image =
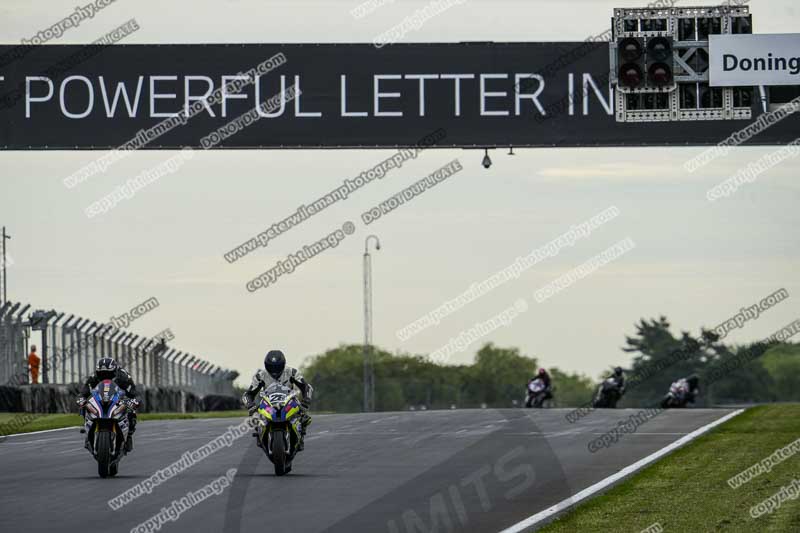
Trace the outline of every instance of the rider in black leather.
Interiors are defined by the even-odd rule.
[[[79,414],[84,415],[83,407],[91,394],[91,390],[99,383],[104,380],[109,379],[113,380],[117,386],[124,390],[128,399],[133,401],[131,403],[132,408],[128,410],[129,429],[127,441],[125,442],[126,451],[131,451],[133,447],[133,433],[135,433],[137,420],[136,411],[140,403],[136,396],[136,387],[129,373],[123,368],[118,365],[114,359],[110,358],[102,358],[97,363],[94,374],[87,378],[81,388],[78,403],[81,408]]]
[[[614,372],[609,378],[614,380],[618,388],[621,397],[625,391],[625,378],[624,373],[622,368],[618,366],[614,370]]]
[[[541,379],[545,386],[545,400],[553,398],[552,391],[552,385],[551,378],[549,374],[545,368],[539,368],[537,374],[531,381],[537,379]]]

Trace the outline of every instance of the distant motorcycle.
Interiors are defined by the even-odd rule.
[[[539,378],[537,378],[529,382],[527,389],[527,395],[525,403],[525,408],[542,408],[547,396],[546,386],[543,380]]]
[[[126,455],[125,444],[129,430],[128,410],[133,408],[132,400],[126,398],[124,390],[120,388],[111,380],[102,380],[91,392],[90,396],[84,405],[84,427],[86,435],[86,447],[97,461],[99,476],[103,478],[117,476],[120,460]]]
[[[254,434],[257,438],[257,445],[263,449],[269,459],[273,463],[275,474],[281,476],[290,473],[300,439],[300,404],[296,390],[284,386],[279,383],[273,383],[258,396],[260,400],[256,410],[259,415],[256,419],[259,425],[255,428]]]
[[[621,398],[622,394],[619,385],[616,380],[612,378],[608,378],[600,385],[593,403],[593,408],[616,408],[616,404]]]
[[[672,384],[668,393],[664,397],[661,402],[661,408],[665,409],[672,408],[685,408],[691,399],[689,385],[684,378],[673,383]]]

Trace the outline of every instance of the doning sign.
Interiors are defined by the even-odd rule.
[[[793,85],[800,85],[800,34],[765,34],[761,35],[710,35],[710,85],[718,87]]]

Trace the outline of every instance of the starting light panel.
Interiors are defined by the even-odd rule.
[[[748,120],[752,118],[754,87],[715,88],[709,86],[709,34],[752,34],[752,17],[747,6],[735,7],[722,5],[713,7],[633,8],[615,8],[612,25],[613,35],[610,45],[611,72],[610,81],[615,90],[617,122],[654,122],[722,120]]]

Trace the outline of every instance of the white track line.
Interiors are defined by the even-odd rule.
[[[545,510],[535,514],[516,524],[504,529],[499,533],[520,533],[565,510],[601,491],[618,481],[632,474],[719,425],[744,412],[744,409],[739,409],[686,435],[680,439],[612,475]]]
[[[65,430],[70,429],[75,430],[79,430],[81,426],[70,426],[68,427],[60,428],[44,430],[7,435],[3,436],[3,438],[31,435],[32,435]]]

